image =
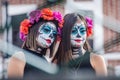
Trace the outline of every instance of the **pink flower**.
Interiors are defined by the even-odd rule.
[[[53,15],[56,21],[57,20],[60,24],[62,21],[62,16],[60,12],[53,12]]]
[[[91,18],[87,17],[85,17],[87,25],[87,27],[93,28],[93,22]]]
[[[40,10],[34,10],[36,11],[32,11],[30,14],[30,22],[33,24],[36,22],[34,21],[38,22],[40,17],[41,17]]]
[[[93,22],[91,18],[87,17],[85,17],[87,25],[87,36],[90,37],[93,33]]]
[[[23,33],[21,31],[19,36],[22,41],[25,41],[26,37],[27,36]]]

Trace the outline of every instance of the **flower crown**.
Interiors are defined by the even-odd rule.
[[[87,17],[85,17],[85,18],[87,25],[87,36],[90,37],[93,33],[93,20],[91,18]]]
[[[58,29],[58,34],[57,39],[60,40],[61,38],[60,39],[61,34],[61,30],[63,26],[64,21],[62,16],[60,12],[56,12],[49,9],[49,8],[45,8],[41,10],[36,10],[31,12],[30,15],[29,19],[25,19],[21,22],[20,27],[20,39],[23,41],[25,41],[26,38],[28,33],[29,33],[29,29],[32,25],[36,23],[41,19],[42,19],[50,21],[48,20],[54,20],[58,21],[58,26],[59,24]]]

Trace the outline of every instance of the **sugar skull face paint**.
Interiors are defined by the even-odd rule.
[[[39,46],[43,48],[47,48],[50,47],[53,42],[54,41],[57,34],[57,29],[54,23],[50,22],[47,22],[43,24],[39,27],[37,39],[36,39],[38,43]]]
[[[81,21],[82,22],[78,22],[73,26],[71,34],[71,41],[72,47],[78,47],[83,46],[84,42],[85,43],[87,35],[86,33],[86,29],[85,24]]]

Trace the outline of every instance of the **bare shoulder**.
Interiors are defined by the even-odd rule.
[[[102,76],[106,76],[107,74],[107,67],[104,59],[103,56],[102,56],[98,54],[92,53],[90,56],[90,61],[92,66],[95,70],[97,75]]]
[[[105,64],[105,60],[104,59],[101,55],[94,53],[93,52],[90,56],[91,63],[93,67],[98,66],[102,64]]]
[[[101,55],[94,53],[93,53],[90,55],[92,60],[97,61],[103,61],[104,59]]]
[[[10,59],[9,58],[8,68],[11,67],[9,68],[13,67],[14,69],[13,65],[17,67],[18,69],[25,66],[26,61],[25,56],[23,52],[16,52],[16,53],[12,55]]]
[[[12,58],[15,59],[15,58],[18,59],[20,61],[26,62],[25,55],[22,51],[18,51],[20,52],[16,52],[16,53],[12,55],[11,60]]]
[[[26,62],[24,53],[22,52],[18,52],[14,54],[13,54],[11,58],[9,59],[8,68],[8,72],[7,70],[8,76],[8,77],[12,77],[17,76],[22,77],[24,72],[24,67]]]

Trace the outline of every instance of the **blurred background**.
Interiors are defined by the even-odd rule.
[[[48,7],[52,9],[52,10],[59,11],[63,14],[63,16],[68,13],[75,12],[77,12],[84,16],[88,16],[93,19],[94,23],[94,32],[93,36],[89,38],[89,42],[94,52],[103,56],[106,62],[107,67],[108,71],[108,75],[113,76],[120,76],[120,0],[0,0],[0,40],[5,42],[9,43],[18,47],[21,47],[22,43],[22,42],[19,38],[19,29],[20,23],[23,19],[27,18],[27,16],[32,10],[41,9],[45,7]],[[6,51],[1,50],[3,46],[0,43],[0,79],[3,78],[7,78],[7,73],[6,75],[7,69],[7,65],[9,61],[9,59],[11,55],[8,55],[9,52],[4,52]]]

